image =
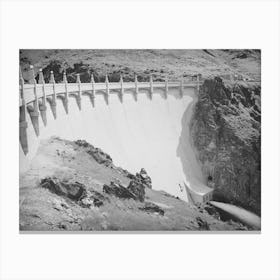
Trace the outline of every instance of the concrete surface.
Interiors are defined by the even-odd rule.
[[[170,89],[166,100],[164,90],[154,88],[154,96],[150,100],[148,91],[141,91],[136,102],[131,89],[131,94],[125,94],[122,103],[117,94],[110,94],[108,105],[102,95],[96,95],[94,108],[91,103],[88,96],[82,96],[82,106],[80,111],[75,98],[70,97],[69,108],[69,114],[66,113],[61,100],[57,99],[57,119],[55,120],[49,104],[47,104],[47,123],[45,127],[41,117],[39,117],[40,136],[36,136],[29,114],[27,114],[28,129],[27,129],[29,153],[25,156],[20,146],[20,172],[27,170],[30,160],[35,154],[40,140],[49,138],[54,135],[68,140],[84,139],[112,156],[115,164],[133,173],[138,172],[144,167],[152,179],[153,188],[157,190],[163,190],[187,201],[186,191],[181,192],[179,186],[185,182],[193,189],[203,193],[205,182],[191,145],[188,129],[189,123],[196,97],[196,88],[184,88],[183,99],[179,89]]]

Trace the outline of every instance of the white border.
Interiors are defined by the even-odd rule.
[[[1,138],[1,152],[0,235],[0,279],[177,279],[280,279],[279,266],[280,262],[279,251],[279,204],[279,127],[279,5],[279,1],[179,1],[129,2],[105,1],[101,2],[79,1],[74,2],[59,1],[1,1],[1,98],[0,102]],[[262,48],[262,233],[258,235],[199,235],[195,234],[179,235],[58,235],[20,235],[18,229],[18,48],[57,48]]]

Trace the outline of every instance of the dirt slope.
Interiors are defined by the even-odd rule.
[[[191,230],[247,230],[245,226],[233,221],[225,222],[216,217],[220,216],[209,206],[195,206],[187,203],[162,191],[157,191],[145,187],[145,201],[141,202],[133,199],[125,199],[103,192],[103,185],[115,181],[126,187],[130,181],[128,177],[129,172],[117,167],[112,163],[105,162],[100,163],[88,153],[86,149],[70,141],[62,140],[58,138],[52,138],[42,142],[29,170],[20,177],[21,186],[20,191],[20,230],[47,230],[51,231],[62,230],[85,230],[89,231],[110,230],[178,230],[182,231]],[[41,180],[48,177],[54,177],[58,180],[65,181],[73,180],[86,187],[86,191],[97,194],[103,201],[103,205],[92,205],[88,207],[68,197],[54,193],[40,185]],[[213,214],[208,214],[207,209]]]

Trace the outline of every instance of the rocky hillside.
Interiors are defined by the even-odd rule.
[[[161,81],[167,78],[172,80],[185,79],[192,75],[202,74],[202,77],[207,78],[218,76],[223,77],[223,79],[229,80],[230,75],[236,75],[243,79],[258,81],[260,80],[260,61],[261,55],[260,50],[244,50],[240,49],[232,50],[220,50],[216,49],[202,50],[142,50],[109,50],[51,50],[20,50],[20,64],[22,68],[24,77],[28,79],[26,71],[29,69],[30,64],[34,65],[35,72],[42,68],[47,82],[51,70],[54,71],[56,81],[62,81],[62,73],[66,69],[69,82],[75,82],[77,73],[81,73],[81,82],[90,82],[90,73],[94,74],[96,82],[103,81],[107,73],[111,82],[119,81],[119,77],[122,72],[125,81],[133,81],[136,73],[140,82],[148,80],[151,73],[156,81]]]
[[[152,189],[152,181],[144,169],[135,175],[113,164],[111,157],[101,150],[84,141],[72,142],[53,137],[42,142],[29,170],[20,176],[20,231],[34,231],[38,230],[57,231],[69,230],[76,231],[88,231],[151,230],[176,230],[184,231],[211,230],[246,230],[251,229],[239,223],[235,222],[220,214],[210,205],[191,205],[163,191],[156,191]]]
[[[220,201],[229,202],[253,211],[259,215],[261,211],[261,115],[260,86],[236,85],[230,85],[226,86],[220,78],[214,78],[216,79],[206,80],[200,91],[199,97],[194,112],[190,129],[194,145],[197,151],[197,155],[201,163],[204,174],[215,187],[214,200]]]

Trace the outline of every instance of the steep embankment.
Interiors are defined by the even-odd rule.
[[[260,86],[249,86],[245,84],[226,86],[219,77],[212,80],[206,80],[201,89],[192,119],[190,128],[194,145],[197,150],[197,154],[202,166],[204,176],[209,178],[214,184],[215,190],[214,195],[214,199],[239,205],[260,215],[261,207],[261,167],[260,163],[261,151],[261,118],[260,95]]]
[[[223,222],[214,208],[209,205],[203,207],[191,205],[165,192],[151,189],[149,176],[143,170],[135,176],[129,172],[114,165],[110,156],[99,149],[83,141],[72,142],[55,138],[42,141],[28,171],[20,176],[21,187],[20,192],[20,230],[48,230],[52,231],[69,230],[88,230],[92,231],[109,230],[177,230],[185,231],[190,230],[244,230],[248,228],[239,223],[231,221]]]

